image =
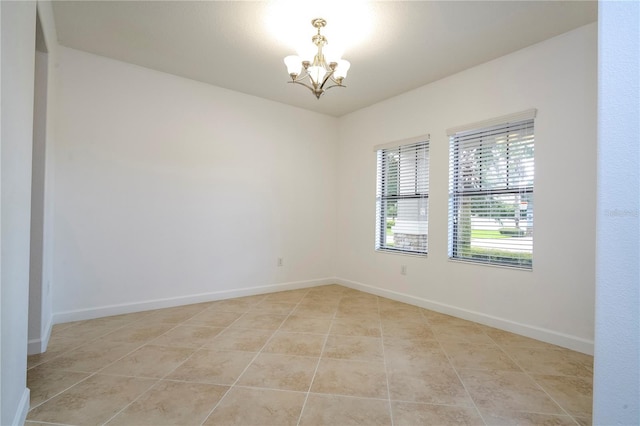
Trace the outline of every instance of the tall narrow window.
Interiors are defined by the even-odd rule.
[[[534,137],[534,123],[535,109],[526,112],[476,125],[450,130],[449,193],[449,258],[454,259],[531,269],[533,253]]]
[[[428,201],[429,183],[429,141],[427,136],[417,140],[413,140],[401,145],[388,148],[377,148],[377,155],[376,242],[375,246],[377,250],[381,250],[417,254],[427,254]]]

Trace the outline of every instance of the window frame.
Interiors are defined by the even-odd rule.
[[[449,225],[448,256],[450,260],[527,270],[533,270],[533,234],[531,230],[530,250],[524,253],[530,255],[530,261],[524,256],[514,254],[510,257],[491,254],[488,248],[486,257],[469,255],[465,256],[459,252],[465,239],[463,235],[461,212],[464,200],[485,197],[506,196],[525,196],[528,200],[526,222],[533,230],[533,207],[535,164],[534,149],[529,157],[517,155],[518,160],[530,158],[533,175],[530,184],[512,184],[519,179],[509,166],[512,164],[510,150],[513,144],[520,150],[520,144],[524,145],[523,136],[518,136],[513,142],[509,141],[511,128],[530,129],[532,149],[535,147],[535,120],[536,110],[530,110],[520,113],[468,125],[448,130],[450,141],[449,209],[448,216]],[[480,150],[480,180],[476,189],[463,189],[464,178],[459,176],[463,173],[460,150],[465,148],[462,135],[474,134],[483,135],[477,137],[478,141],[468,142],[472,146],[477,143]],[[505,137],[505,170],[496,178],[504,183],[503,187],[483,189],[487,182],[487,176],[481,171],[486,165],[486,150],[493,149],[496,145],[495,140],[501,136]],[[491,135],[492,142],[489,147],[483,147],[482,137],[497,132]],[[497,246],[497,251],[510,251]],[[470,233],[468,239],[470,244],[472,238]],[[514,214],[514,218],[522,219]]]
[[[429,148],[430,138],[428,134],[419,137],[374,147],[376,154],[376,224],[375,251],[382,252],[418,256],[426,256],[428,252],[428,240],[426,240],[424,250],[414,250],[396,247],[388,245],[386,235],[389,202],[395,201],[397,206],[403,200],[417,200],[419,206],[420,200],[426,200],[425,228],[428,228],[430,153]],[[401,188],[402,170],[401,165],[403,153],[413,152],[413,158],[414,178],[412,183],[414,191],[408,194],[402,194]],[[396,195],[387,193],[390,180],[388,176],[388,154],[395,151],[398,153],[398,166],[396,188],[398,188]],[[421,180],[426,178],[426,192],[420,191]],[[420,158],[420,150],[424,150],[424,161]],[[421,166],[421,161],[426,162]],[[424,171],[419,170],[424,166]],[[425,239],[428,234],[428,230]]]

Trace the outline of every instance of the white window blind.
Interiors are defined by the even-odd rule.
[[[427,139],[390,148],[377,149],[376,237],[375,246],[377,250],[382,250],[418,254],[427,254],[427,241],[429,176],[429,141]]]
[[[533,252],[534,172],[534,119],[523,120],[456,132],[450,135],[449,188],[449,258],[454,259],[531,269]]]

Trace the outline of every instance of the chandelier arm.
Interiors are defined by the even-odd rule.
[[[332,82],[336,85],[345,87],[347,87],[343,85],[341,81],[336,80],[333,75],[333,73],[330,77]]]
[[[334,73],[334,70],[329,70],[325,76],[322,82],[319,87],[320,87],[322,90],[327,82],[331,77],[331,81],[335,82],[335,81],[332,77]]]
[[[346,88],[346,86],[344,85],[338,84],[334,84],[336,85],[332,85],[324,89],[325,92],[332,88],[339,87]]]
[[[311,91],[317,97],[319,97],[317,93],[317,89],[307,84],[303,83],[299,81],[288,81],[288,83],[291,83],[298,84],[305,87]],[[331,87],[333,87],[332,85]]]

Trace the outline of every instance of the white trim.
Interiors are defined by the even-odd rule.
[[[24,425],[26,420],[30,404],[30,389],[25,387],[22,396],[18,405],[14,419],[12,425]]]
[[[417,306],[427,309],[461,318],[545,342],[563,347],[593,356],[594,350],[594,341],[530,325],[520,323],[503,318],[496,317],[478,312],[465,309],[390,290],[383,289],[357,282],[337,277],[333,281],[343,286]]]
[[[378,151],[382,149],[390,149],[399,147],[404,145],[408,145],[415,144],[421,142],[430,141],[430,134],[425,134],[423,135],[414,137],[398,141],[391,142],[389,143],[381,144],[374,146],[373,150]]]
[[[53,314],[53,324],[98,318],[115,315],[172,307],[239,297],[256,295],[281,291],[298,289],[330,284],[335,284],[333,278],[318,279],[275,284],[214,292],[151,300],[147,301],[103,306],[91,308],[60,312]]]
[[[49,317],[47,325],[44,331],[38,339],[32,339],[28,341],[27,354],[31,355],[43,353],[46,351],[51,334],[53,324],[52,317]]]
[[[508,123],[534,119],[537,113],[537,109],[533,108],[524,111],[477,122],[448,128],[446,131],[448,136],[452,136],[458,133],[466,131],[485,128]]]

